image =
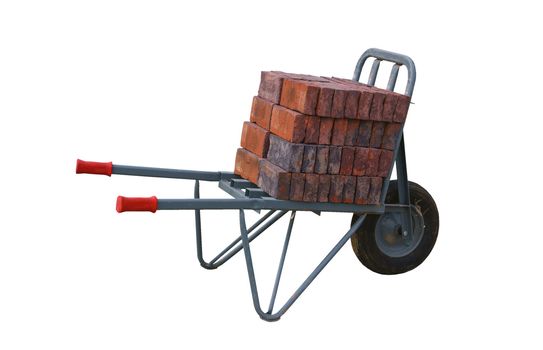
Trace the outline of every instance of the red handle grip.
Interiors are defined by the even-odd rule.
[[[87,174],[94,174],[111,176],[112,172],[112,162],[100,162],[84,161],[77,158],[76,169],[76,174],[86,173]]]
[[[158,205],[158,200],[156,196],[148,197],[128,197],[118,196],[116,204],[116,208],[117,212],[121,213],[127,211],[143,211],[156,212]]]

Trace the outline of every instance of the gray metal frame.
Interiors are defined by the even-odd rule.
[[[201,266],[207,269],[214,269],[224,264],[240,251],[244,252],[253,302],[256,311],[261,318],[267,321],[277,321],[292,305],[363,223],[368,214],[381,214],[387,211],[401,211],[403,224],[408,229],[403,235],[411,235],[411,221],[408,183],[403,130],[394,148],[397,173],[400,204],[384,204],[392,171],[388,175],[384,182],[380,203],[376,205],[366,205],[300,202],[275,199],[269,196],[254,184],[237,176],[230,172],[213,172],[155,168],[118,165],[112,165],[112,174],[195,180],[194,198],[178,199],[157,199],[157,210],[195,210],[197,256]],[[334,212],[343,212],[360,214],[353,225],[294,292],[284,305],[274,312],[276,298],[297,211],[312,211],[319,215],[321,211]],[[251,252],[250,243],[281,218],[290,211],[291,215],[280,258],[270,301],[266,312],[262,309],[257,288]],[[208,209],[239,209],[240,235],[216,256],[208,262],[203,258],[201,211]],[[403,65],[407,67],[408,79],[405,94],[411,96],[414,88],[416,73],[413,61],[407,56],[377,49],[369,49],[360,58],[355,69],[353,80],[358,81],[365,63],[370,56],[374,58],[367,85],[374,86],[381,61],[389,61],[395,63],[391,71],[387,87],[388,90],[394,90],[399,69]],[[233,197],[229,199],[200,199],[200,181],[218,182],[218,186]],[[257,210],[270,210],[247,229],[244,209]]]

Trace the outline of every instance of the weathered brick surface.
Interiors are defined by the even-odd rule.
[[[317,200],[318,189],[319,183],[319,175],[315,174],[305,174],[305,183],[304,190],[303,201],[310,202],[316,202]]]
[[[315,115],[319,92],[319,87],[316,83],[300,80],[288,79],[284,79],[281,94],[280,104],[285,107],[295,110],[308,115]]]
[[[258,94],[258,96],[273,103],[278,104],[280,101],[281,92],[284,78],[284,74],[280,72],[270,72],[263,71],[261,74],[261,79]]]
[[[373,100],[373,94],[368,90],[362,90],[361,93],[359,101],[357,117],[359,119],[366,120],[370,120],[370,113]]]
[[[392,167],[394,159],[393,158],[394,154],[393,151],[385,150],[381,150],[380,158],[379,159],[378,176],[383,177],[387,177]]]
[[[320,131],[320,126],[321,118],[312,116],[306,116],[306,127],[304,143],[309,144],[317,144],[319,143]]]
[[[339,146],[344,145],[347,131],[348,123],[348,119],[341,118],[343,119],[335,119],[334,122],[331,141],[331,144]]]
[[[354,119],[349,119],[347,123],[347,129],[346,131],[344,144],[347,146],[351,146],[356,145],[356,139],[358,135],[358,130],[360,126],[360,120]]]
[[[329,156],[329,147],[327,146],[317,146],[317,151],[316,155],[314,172],[318,174],[327,174],[328,170]]]
[[[250,151],[260,157],[266,157],[269,145],[269,131],[261,127],[254,123],[248,122],[244,122],[242,132],[241,142],[240,143],[242,147]]]
[[[371,177],[370,180],[370,190],[368,196],[368,204],[379,204],[380,202],[380,198],[382,186],[383,181],[381,177]]]
[[[331,143],[332,131],[334,124],[334,119],[332,118],[320,118],[320,122],[319,139],[318,143],[322,145],[327,145]]]
[[[299,143],[304,142],[306,127],[306,116],[296,111],[276,105],[273,108],[271,116],[270,131],[274,134],[290,142]]]
[[[304,194],[305,174],[301,173],[292,173],[291,175],[290,188],[290,200],[299,201],[303,201]]]
[[[355,155],[355,148],[346,146],[342,148],[341,159],[340,172],[338,172],[342,175],[351,175],[353,170],[354,161]]]
[[[336,84],[335,86],[334,84],[335,90],[333,97],[331,113],[332,118],[342,118],[344,117],[344,113],[347,95],[347,90]]]
[[[358,117],[358,108],[361,92],[354,89],[349,89],[348,91],[347,89],[347,94],[345,104],[344,118],[357,119]]]
[[[401,129],[402,125],[398,123],[388,123],[385,127],[381,148],[389,150],[394,150],[395,148],[396,142],[398,139]]]
[[[368,148],[364,148],[358,147],[354,149],[356,150],[355,151],[352,174],[356,176],[362,176],[366,174],[369,150]]]
[[[259,163],[259,170],[260,172],[258,180],[258,185],[260,188],[271,196],[278,199],[289,199],[290,191],[290,184],[291,174],[283,169],[273,164],[266,159],[261,159]]]
[[[355,195],[356,189],[356,177],[354,176],[345,176],[344,183],[343,191],[342,202],[350,204],[354,202]]]
[[[304,151],[304,145],[302,144],[291,143],[275,135],[271,134],[270,137],[270,144],[267,157],[270,162],[290,172],[300,172],[302,167]]]
[[[373,91],[373,95],[371,107],[370,112],[370,119],[376,121],[382,121],[382,116],[384,107],[384,103],[386,95],[385,94],[374,89]]]
[[[328,202],[329,190],[330,192],[331,176],[329,175],[319,175],[319,181],[318,192],[317,201],[320,202]]]
[[[405,122],[410,103],[410,98],[407,96],[403,95],[399,95],[394,114],[394,116],[393,120],[396,122],[401,123]]]
[[[370,188],[370,182],[371,182],[369,177],[357,177],[356,188],[354,203],[357,204],[361,205],[366,204],[368,203],[368,199]]]
[[[355,143],[356,146],[367,147],[369,147],[370,142],[373,123],[372,121],[365,120],[361,120],[360,124],[356,138]]]
[[[341,151],[342,151],[341,147],[337,146],[330,146],[329,148],[328,169],[328,174],[333,174],[331,175],[339,174],[340,169],[341,165]]]
[[[333,100],[335,89],[334,91],[333,85],[329,84],[321,84],[316,109],[316,115],[323,117],[331,117],[332,105]]]
[[[259,170],[259,157],[256,155],[242,148],[239,148],[236,153],[235,166],[234,173],[256,184],[258,182]]]
[[[382,115],[382,120],[384,121],[391,122],[394,120],[394,116],[395,110],[398,100],[398,94],[393,93],[389,92],[386,96],[385,98]]]
[[[380,148],[381,146],[382,140],[384,133],[386,123],[384,122],[375,121],[373,123],[370,141],[370,147],[376,148]]]
[[[331,178],[331,182],[329,196],[329,201],[335,203],[341,203],[343,199],[343,190],[345,182],[345,176],[337,175],[332,175]]]
[[[381,150],[379,149],[370,148],[369,150],[368,148],[368,156],[366,164],[366,170],[365,175],[368,176],[378,176],[379,161],[381,152]]]
[[[315,163],[316,159],[317,147],[316,145],[305,145],[304,148],[304,153],[301,171],[305,173],[314,173],[315,171]]]
[[[269,130],[270,126],[271,115],[274,104],[268,101],[257,96],[256,95],[253,99],[252,107],[250,117],[250,121],[254,123],[267,130]]]

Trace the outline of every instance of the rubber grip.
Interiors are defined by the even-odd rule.
[[[127,211],[148,211],[154,213],[156,212],[158,205],[158,200],[156,196],[148,197],[128,197],[118,196],[116,204],[116,208],[117,212],[121,213]]]
[[[76,174],[80,174],[84,173],[89,174],[94,174],[111,176],[112,172],[112,162],[100,162],[84,161],[77,158],[76,169]]]

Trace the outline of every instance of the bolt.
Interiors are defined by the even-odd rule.
[[[403,231],[403,236],[406,237],[407,237],[408,233],[408,231]]]

